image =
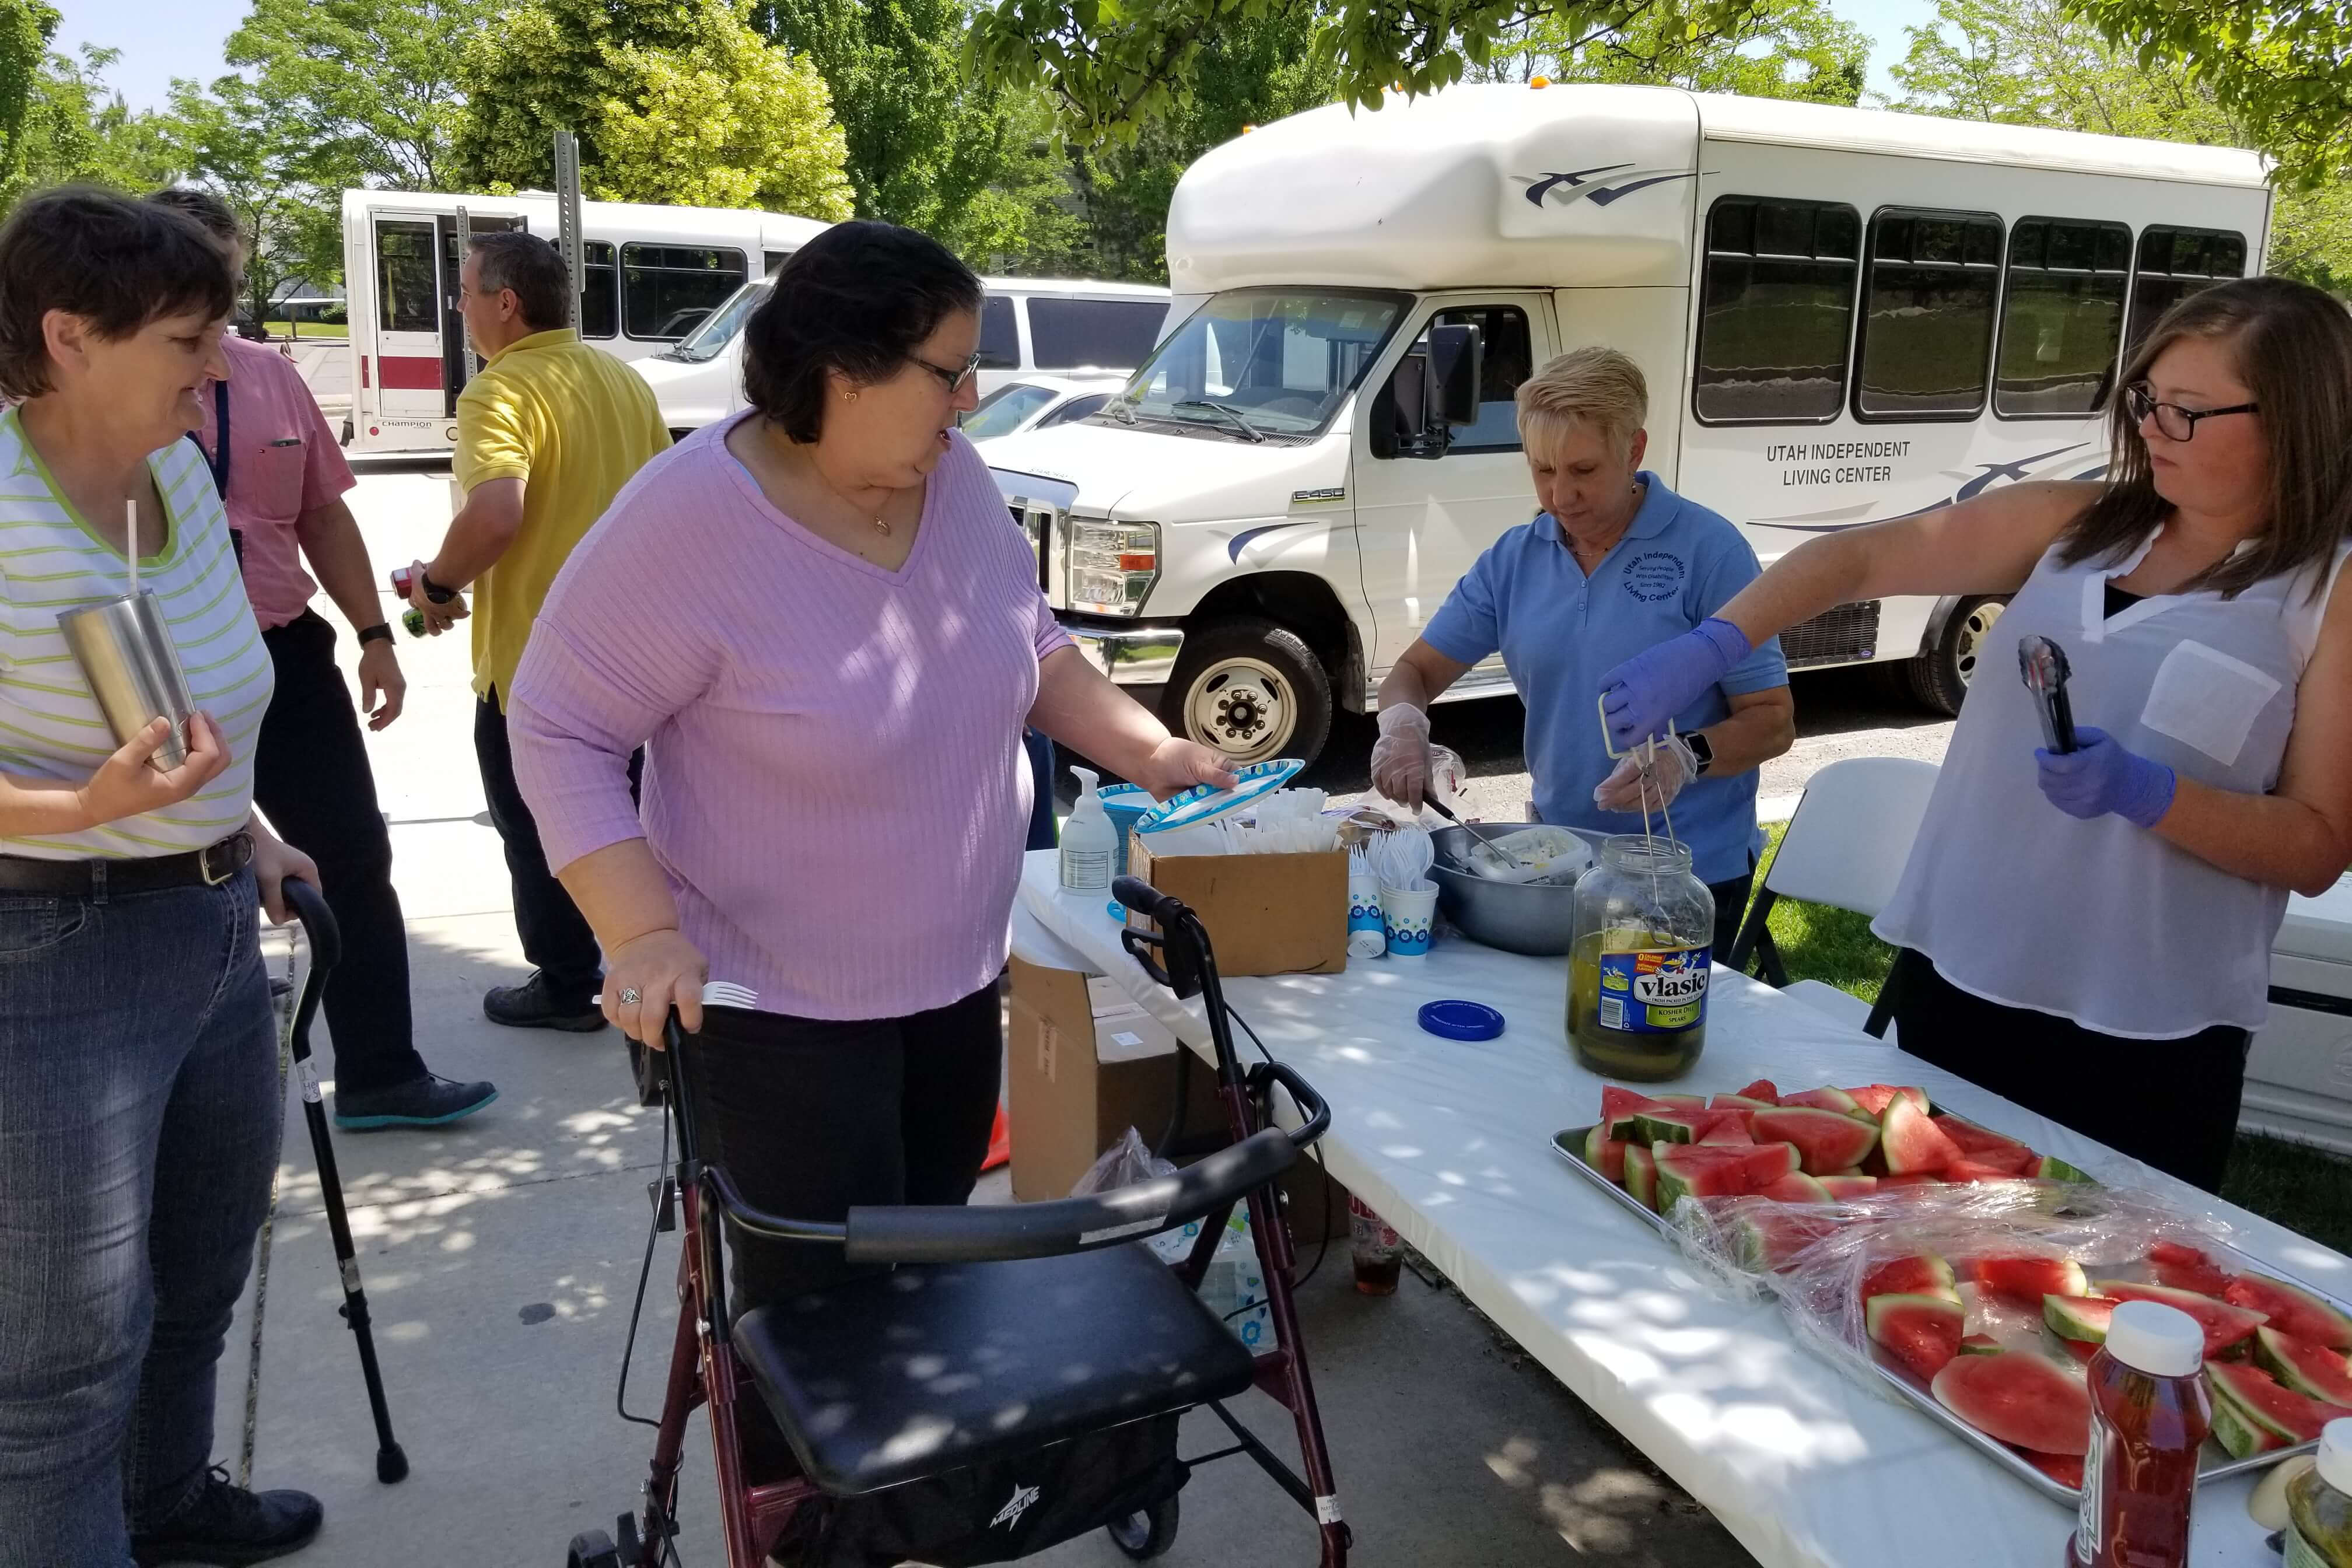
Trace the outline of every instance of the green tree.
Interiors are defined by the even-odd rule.
[[[1019,154],[1016,126],[997,91],[971,84],[959,58],[965,23],[961,0],[762,0],[751,15],[755,28],[815,68],[830,91],[833,112],[843,128],[857,215],[918,227],[960,251],[986,245],[1011,214],[1001,197],[974,213],[974,204],[1003,179]]]
[[[2242,126],[2249,141],[2277,158],[2283,184],[2308,189],[2342,179],[2352,168],[2352,9],[2338,0],[2074,0],[2078,13],[2150,71],[2185,72]]]
[[[751,205],[833,220],[851,216],[851,189],[843,170],[847,153],[824,84],[811,67],[767,46],[748,26],[745,0],[522,0],[473,37],[466,48],[460,76],[468,99],[455,136],[455,156],[461,182],[509,188],[552,185],[551,132],[568,127],[579,136],[583,190],[594,198]]]
[[[31,190],[68,182],[93,182],[136,193],[168,179],[177,166],[161,134],[162,116],[133,112],[105,85],[104,73],[119,57],[119,51],[84,45],[78,58],[51,53],[32,78],[10,167],[0,173],[0,211],[7,210]]]
[[[454,174],[450,145],[464,102],[457,74],[464,46],[489,16],[489,0],[253,0],[251,12],[226,41],[226,60],[252,73],[256,86],[303,138],[302,165],[324,186],[367,184],[417,190],[448,189]]]
[[[1870,41],[1858,28],[1836,16],[1822,0],[1760,0],[1753,10],[1717,31],[1693,36],[1655,11],[1598,36],[1571,34],[1558,15],[1522,23],[1475,76],[1479,79],[1524,81],[1542,73],[1556,80],[1670,85],[1694,90],[1852,105],[1858,103],[1864,85]]]
[[[2258,140],[2253,130],[2223,103],[2210,78],[2161,58],[2147,65],[2054,0],[1939,0],[1935,23],[1909,29],[1910,52],[1890,73],[1905,92],[1896,105],[1910,111],[2152,139],[2242,146]],[[2341,178],[2301,186],[2284,182],[2275,196],[2269,269],[2344,293],[2352,288],[2352,186]]]
[[[232,74],[218,78],[208,89],[186,79],[173,81],[168,111],[156,124],[161,146],[173,163],[173,176],[202,184],[221,197],[237,216],[252,245],[245,276],[246,305],[257,321],[268,318],[269,301],[283,281],[297,277],[320,284],[341,278],[341,203],[306,178],[306,145],[298,121],[243,77]]]
[[[48,46],[61,19],[58,12],[40,0],[0,0],[0,179],[16,174],[22,153],[23,133],[37,80],[48,60]]]

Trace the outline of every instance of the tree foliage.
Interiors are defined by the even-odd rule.
[[[1677,86],[1693,90],[1851,105],[1858,103],[1864,85],[1871,40],[1854,26],[1838,17],[1822,0],[1759,0],[1753,9],[1717,30],[1693,34],[1660,12],[1643,15],[1622,28],[1597,36],[1573,33],[1559,15],[1534,19],[1504,35],[1478,79],[1525,81],[1540,73],[1555,80]]]
[[[567,127],[579,136],[583,188],[593,198],[759,205],[832,220],[851,216],[850,186],[842,170],[847,153],[823,80],[809,65],[774,49],[750,29],[742,0],[521,0],[468,41],[460,72],[467,100],[454,140],[458,178],[472,184],[509,189],[552,186],[551,132]]]
[[[245,277],[246,306],[257,321],[268,318],[269,300],[292,278],[319,286],[341,275],[341,202],[310,183],[304,167],[306,148],[296,121],[244,78],[232,74],[217,79],[208,90],[187,79],[173,82],[169,110],[154,122],[161,149],[171,162],[170,178],[201,184],[226,201],[252,241]]]
[[[463,47],[490,15],[490,0],[252,0],[250,12],[226,43],[227,63],[250,71],[263,99],[301,139],[303,167],[322,187],[369,184],[423,190],[449,189],[454,174],[450,143],[464,103],[457,75]]]
[[[1933,24],[1910,29],[1910,52],[1890,73],[1905,92],[1897,106],[1916,112],[2136,137],[2242,147],[2259,138],[2222,100],[2210,76],[2159,58],[2148,65],[2054,0],[1940,0]],[[2300,186],[2283,181],[2274,203],[2269,268],[2343,293],[2352,290],[2352,188],[2340,179]]]
[[[61,19],[59,12],[39,0],[0,0],[0,178],[15,175],[18,168],[24,130],[37,82],[47,61],[50,42]]]

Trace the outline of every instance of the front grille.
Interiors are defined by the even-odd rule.
[[[1875,658],[1881,605],[1874,600],[1842,605],[1780,634],[1784,660],[1790,669],[1865,661]]]

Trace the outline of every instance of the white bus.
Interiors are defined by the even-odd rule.
[[[2214,280],[2261,269],[2271,208],[2262,163],[2252,153],[1654,88],[1464,86],[1361,113],[1328,107],[1264,127],[1199,159],[1179,183],[1166,231],[1181,323],[1101,415],[992,443],[988,458],[1040,551],[1040,582],[1080,644],[1181,731],[1239,759],[1314,753],[1339,708],[1360,710],[1479,552],[1537,510],[1513,416],[1517,384],[1557,353],[1590,342],[1619,347],[1643,366],[1652,392],[1647,464],[1675,489],[1735,521],[1767,563],[1811,534],[1924,510],[2021,478],[2088,478],[2105,467],[2102,411],[2125,350],[2171,301]],[[1999,602],[1898,599],[1843,606],[1782,637],[1792,668],[1906,659],[1923,700],[1956,707]],[[1427,367],[1473,339],[1476,383],[1442,389]],[[1511,689],[1498,659],[1453,687],[1460,699]]]
[[[511,196],[350,190],[343,194],[343,233],[352,399],[344,444],[359,452],[446,452],[455,446],[455,404],[467,373],[463,326],[457,306],[457,213],[462,206],[471,232],[517,228],[554,240],[558,202],[551,193],[525,193]],[[625,361],[638,360],[678,342],[748,279],[772,272],[799,246],[829,226],[822,221],[765,212],[585,202],[583,210],[582,338]]]

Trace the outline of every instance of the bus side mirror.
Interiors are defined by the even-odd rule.
[[[1437,325],[1403,356],[1374,406],[1373,455],[1433,459],[1443,457],[1450,447],[1452,428],[1477,422],[1483,349],[1480,329],[1468,325]]]

